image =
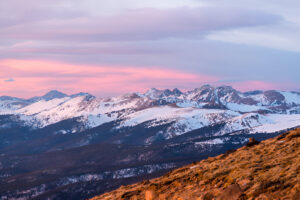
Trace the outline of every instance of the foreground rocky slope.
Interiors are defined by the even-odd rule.
[[[300,198],[300,128],[287,132],[275,138],[264,141],[260,143],[254,140],[250,141],[247,145],[235,151],[233,151],[195,163],[173,171],[159,178],[128,186],[123,186],[116,190],[94,198],[91,200],[118,199],[144,199],[148,200],[155,199],[200,199],[206,200],[213,199],[292,199],[296,200]]]

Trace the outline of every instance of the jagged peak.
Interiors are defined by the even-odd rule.
[[[163,89],[163,94],[167,96],[172,95],[172,91],[169,89],[165,89],[164,91]]]
[[[215,89],[227,89],[236,90],[232,88],[234,87],[227,85],[222,85],[220,86],[219,86]]]
[[[50,90],[50,91],[45,94],[54,93],[58,93],[65,94],[57,90]]]
[[[73,98],[81,96],[90,96],[94,97],[94,96],[88,93],[84,92],[80,92],[75,94],[70,95],[71,98]]]
[[[139,93],[127,93],[122,95],[121,94],[120,98],[131,99],[143,97],[143,95]]]
[[[173,91],[174,92],[181,92],[178,88],[174,88]]]
[[[247,96],[254,95],[262,94],[264,92],[261,90],[252,90],[254,91],[249,91],[242,93]]]
[[[175,94],[180,95],[183,93],[183,92],[178,89],[179,88],[174,88],[172,92]]]
[[[24,99],[15,97],[7,96],[0,96],[0,100],[5,101],[9,100],[14,101],[27,101]]]
[[[213,88],[215,87],[209,84],[205,84],[200,87],[201,88]]]
[[[207,84],[206,84],[204,85],[203,85],[192,90],[189,92],[196,92],[206,90],[213,90],[216,88],[211,85]]]
[[[160,92],[161,90],[155,88],[151,88],[147,90],[145,94],[148,94],[156,92]]]
[[[47,101],[50,100],[57,98],[64,98],[68,96],[68,95],[59,91],[55,90],[52,90],[50,91],[40,98]]]
[[[216,94],[220,96],[224,96],[228,94],[235,95],[236,95],[241,92],[238,91],[236,90],[231,86],[223,85],[221,86],[219,86],[215,88]]]
[[[45,95],[41,96],[39,96],[28,99],[30,102],[34,102],[42,100],[48,101],[56,98],[64,98],[68,96],[68,95],[61,92],[57,90],[52,90],[48,92]]]
[[[144,95],[147,97],[152,98],[159,98],[162,94],[164,91],[163,90],[159,90],[155,88],[153,88],[149,89]]]

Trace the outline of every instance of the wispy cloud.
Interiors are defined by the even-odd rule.
[[[177,87],[184,90],[195,88],[207,83],[214,85],[223,85],[224,81],[223,77],[212,76],[203,74],[196,74],[185,72],[181,70],[174,70],[161,67],[148,67],[126,66],[107,66],[85,65],[77,65],[50,61],[42,60],[0,60],[0,68],[4,70],[0,72],[0,78],[13,73],[18,81],[1,88],[0,93],[23,97],[28,97],[40,94],[52,89],[59,89],[69,93],[73,93],[82,91],[89,92],[98,96],[104,96],[115,95],[130,92],[143,92],[152,87],[163,88],[172,88]],[[238,89],[245,91],[253,89],[280,89],[278,85],[264,81],[226,81],[226,83],[233,86]]]
[[[54,62],[50,61],[30,60],[0,60],[0,68],[3,69],[0,73],[0,77],[4,77],[12,73],[18,78],[18,82],[6,87],[1,87],[0,92],[4,93],[23,90],[27,96],[35,95],[37,93],[42,93],[48,90],[59,88],[70,93],[82,91],[87,91],[99,96],[113,95],[130,92],[134,92],[138,91],[142,92],[151,87],[166,88],[177,86],[183,88],[188,88],[192,85],[196,86],[206,83],[211,83],[215,82],[219,79],[213,76],[194,74],[176,70],[167,69],[160,67],[151,67],[119,66],[100,66],[78,65]],[[15,95],[19,96],[24,94],[17,93]]]
[[[72,91],[75,84],[81,91],[89,91],[99,95],[111,93],[112,94],[130,91],[141,90],[150,87],[174,87],[187,88],[196,87],[203,82],[213,83],[219,80],[239,80],[237,81],[220,81],[215,84],[228,83],[244,89],[262,89],[275,87],[295,90],[299,89],[300,82],[298,77],[300,57],[299,40],[299,0],[287,0],[287,2],[263,0],[245,0],[241,1],[231,0],[154,0],[150,1],[130,0],[45,0],[41,1],[27,0],[25,5],[22,0],[0,1],[0,60],[2,59],[0,69],[0,78],[4,81],[11,77],[16,79],[0,89],[3,93],[9,91],[21,94],[22,90],[31,90],[37,92],[43,89],[62,87],[68,91]]]
[[[265,13],[253,10],[229,8],[224,9],[219,7],[191,8],[184,7],[164,10],[149,8],[134,10],[110,16],[82,16],[69,19],[56,19],[38,20],[38,15],[36,21],[32,22],[23,23],[21,19],[12,26],[4,27],[0,34],[1,37],[7,39],[30,40],[49,40],[85,42],[106,41],[128,41],[153,40],[178,37],[189,38],[200,38],[212,31],[223,30],[240,27],[247,27],[272,24],[278,23],[282,18],[277,15]]]
[[[4,82],[14,82],[16,80],[13,78],[8,78],[10,79],[5,79]]]

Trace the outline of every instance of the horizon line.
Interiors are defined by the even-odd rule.
[[[244,91],[239,90],[230,85],[222,84],[224,85],[216,85],[216,86],[209,84],[204,84],[199,87],[192,88],[186,89],[180,89],[179,87],[169,88],[150,87],[145,91],[144,92],[138,91],[127,92],[114,95],[109,95],[103,96],[95,95],[89,92],[85,91],[80,91],[73,93],[64,92],[63,90],[56,89],[52,89],[46,90],[49,92],[43,92],[42,95],[34,95],[28,98],[15,96],[3,95],[0,94],[0,97],[9,97],[22,99],[27,100],[29,100],[33,98],[42,97],[52,92],[58,92],[69,97],[75,95],[82,94],[80,93],[85,94],[93,96],[97,98],[108,98],[126,95],[127,94],[144,94],[148,92],[149,90],[154,89],[161,91],[169,90],[172,91],[176,89],[177,89],[181,92],[184,93],[195,90],[195,89],[199,89],[205,86],[213,87],[215,89],[223,87],[230,87],[236,91],[242,93],[252,92],[257,91],[263,92],[270,91],[279,91],[284,92],[299,93],[300,91],[275,89],[265,89],[267,90],[259,89],[255,89]]]

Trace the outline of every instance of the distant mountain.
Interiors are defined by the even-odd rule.
[[[300,179],[299,167],[300,143],[300,129],[296,129],[272,139],[267,140],[260,143],[253,140],[243,147],[235,151],[231,151],[216,157],[207,159],[200,162],[194,163],[170,172],[159,178],[145,181],[137,184],[122,187],[116,190],[91,199],[92,200],[131,199],[144,199],[148,200],[163,199],[222,199],[226,200],[251,199],[300,199],[299,185]]]
[[[8,114],[6,113],[14,114],[15,110],[17,110],[37,102],[42,101],[50,101],[56,99],[60,99],[68,97],[73,98],[81,96],[93,96],[89,94],[81,92],[77,94],[67,95],[61,92],[56,90],[53,90],[49,92],[42,96],[33,97],[28,99],[25,99],[7,96],[0,96],[0,114]]]
[[[115,188],[121,185],[156,176],[162,173],[187,163],[223,153],[228,150],[238,148],[247,143],[249,137],[253,137],[258,140],[263,140],[279,134],[286,130],[300,125],[300,94],[296,92],[288,92],[275,90],[242,92],[236,90],[229,86],[214,87],[209,85],[204,86],[185,92],[175,89],[169,89],[161,90],[153,88],[144,93],[130,93],[116,97],[104,98],[97,98],[87,93],[68,95],[58,91],[52,91],[42,96],[29,99],[22,99],[11,97],[0,97],[0,186],[0,197],[31,199],[35,197],[43,199],[83,199]]]
[[[170,138],[200,128],[218,123],[227,122],[235,124],[228,128],[232,131],[237,131],[246,129],[250,132],[260,131],[272,132],[281,130],[295,126],[300,124],[298,120],[300,116],[300,94],[296,92],[288,92],[271,90],[269,91],[256,91],[243,93],[236,90],[229,86],[214,87],[209,85],[205,85],[190,91],[182,92],[178,89],[170,90],[160,90],[153,88],[149,90],[144,94],[134,93],[112,98],[106,98],[98,99],[87,93],[80,93],[69,96],[58,91],[51,91],[43,96],[39,97],[35,97],[27,100],[9,97],[0,97],[0,113],[17,115],[23,125],[32,128],[41,128],[67,119],[80,118],[86,129],[96,127],[108,122],[118,121],[116,128],[128,127],[147,122],[149,127],[173,122],[168,131],[164,133],[164,138]],[[291,114],[293,119],[292,121],[290,120]]]
[[[59,132],[66,134],[71,133],[80,132],[98,127],[107,123],[114,123],[110,131],[123,130],[137,126],[142,126],[146,129],[162,126],[166,128],[150,135],[144,135],[139,144],[146,144],[155,143],[162,140],[167,140],[201,128],[225,124],[222,129],[214,133],[215,137],[230,133],[237,132],[259,133],[266,132],[272,133],[294,127],[300,125],[300,93],[279,91],[272,90],[268,91],[256,91],[243,93],[236,90],[229,86],[214,87],[209,85],[205,85],[190,91],[182,92],[178,89],[168,90],[160,90],[153,88],[147,91],[145,94],[133,93],[111,98],[97,98],[87,93],[80,93],[72,95],[67,95],[58,91],[52,91],[40,97],[35,97],[28,100],[10,97],[0,97],[0,114],[5,115],[12,115],[11,120],[4,123],[0,127],[9,127],[13,124],[33,130],[36,130],[68,120],[76,119],[77,126],[71,128],[63,127]],[[127,139],[116,139],[113,143],[126,143]],[[91,139],[86,138],[84,143],[89,144]],[[1,143],[10,143],[10,141],[5,141]]]
[[[180,90],[176,88],[172,90],[167,89],[163,90],[159,90],[155,88],[151,88],[151,89],[147,91],[144,95],[145,96],[153,99],[156,98],[161,98],[173,96],[174,97],[178,97],[183,94]]]
[[[56,90],[53,90],[47,93],[43,96],[39,97],[34,97],[28,100],[31,102],[35,102],[43,100],[48,101],[53,100],[51,99],[55,99],[59,98],[57,99],[63,98],[69,96],[65,94]]]
[[[13,111],[21,108],[26,106],[30,104],[30,102],[24,99],[13,97],[5,96],[1,96],[0,99],[0,113],[13,112]]]

